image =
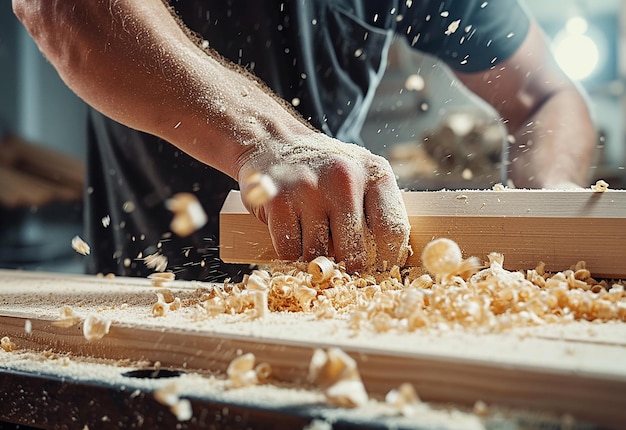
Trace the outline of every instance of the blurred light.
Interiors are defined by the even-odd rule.
[[[570,34],[583,34],[587,31],[588,27],[587,21],[583,18],[579,16],[576,16],[569,19],[566,25],[566,31]]]
[[[584,80],[593,74],[596,70],[600,62],[600,50],[597,44],[589,34],[589,27],[587,21],[581,17],[577,16],[569,19],[564,30],[557,34],[554,41],[554,51],[556,60],[559,65],[570,78],[577,81]]]

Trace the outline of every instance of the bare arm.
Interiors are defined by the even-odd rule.
[[[404,264],[408,251],[409,223],[393,172],[386,161],[354,145],[343,144],[312,130],[245,73],[206,53],[188,38],[161,0],[13,0],[14,11],[67,85],[88,103],[106,115],[126,125],[161,137],[201,161],[239,180],[246,205],[260,219],[268,223],[275,248],[281,258],[296,259],[301,256],[308,260],[322,254],[334,254],[340,260],[344,260],[349,270],[360,270],[374,263]],[[244,179],[254,172],[270,175],[278,185],[279,193],[272,201],[257,204],[249,200]]]
[[[68,86],[89,104],[111,118],[137,129],[162,137],[202,161],[236,178],[239,167],[237,163],[249,148],[249,143],[296,134],[311,134],[310,130],[284,109],[256,84],[198,48],[187,36],[160,0],[98,0],[89,2],[71,1],[13,1],[15,12]]]
[[[505,121],[513,138],[509,145],[510,177],[517,187],[548,188],[572,184],[588,186],[589,170],[595,146],[595,133],[586,103],[575,85],[567,78],[556,64],[543,35],[536,23],[531,23],[530,31],[522,45],[512,57],[487,72],[472,74],[457,74],[461,81],[471,90],[495,107]]]

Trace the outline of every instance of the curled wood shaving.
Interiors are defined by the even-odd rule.
[[[166,206],[174,215],[170,224],[171,231],[179,236],[184,237],[188,236],[204,226],[209,219],[202,206],[194,194],[190,193],[177,193],[166,201]]]
[[[189,421],[193,416],[193,412],[191,404],[188,399],[180,398],[180,393],[184,388],[180,386],[180,382],[176,381],[154,392],[155,400],[164,405],[169,407],[171,412],[177,417],[178,421]]]
[[[82,255],[89,255],[90,253],[90,247],[81,237],[77,235],[72,238],[71,243],[72,248],[78,253]]]
[[[95,314],[89,314],[83,323],[83,333],[85,338],[89,341],[99,340],[109,333],[111,321],[102,318]]]
[[[16,350],[17,348],[15,344],[11,340],[8,336],[5,336],[0,339],[0,348],[6,352],[11,352]]]
[[[403,383],[398,388],[390,390],[385,397],[385,402],[398,410],[403,416],[412,416],[415,412],[415,406],[421,403],[421,400],[412,384],[408,383]]]
[[[165,289],[160,292],[156,293],[157,297],[157,302],[153,305],[152,310],[152,316],[157,317],[164,316],[167,312],[175,310],[181,308],[181,302],[180,298],[174,296],[170,290]]]
[[[229,379],[230,387],[237,388],[255,385],[259,383],[266,382],[270,377],[272,372],[271,367],[268,363],[260,363],[255,366],[256,359],[254,354],[250,353],[246,353],[239,356],[231,361],[227,369],[227,375]]]
[[[74,313],[73,309],[68,306],[63,306],[59,312],[60,314],[58,319],[52,322],[52,325],[59,327],[66,328],[72,327],[80,322],[80,317]]]
[[[329,403],[337,406],[348,407],[353,407],[362,406],[367,403],[369,398],[366,391],[359,374],[356,361],[339,348],[331,348],[326,351],[319,349],[315,350],[311,359],[309,367],[309,380],[322,389]]]
[[[278,189],[273,180],[269,175],[259,173],[258,171],[247,176],[242,182],[242,187],[245,192],[245,198],[252,206],[260,206],[266,203],[275,197],[278,193]]]
[[[152,285],[157,287],[161,287],[174,280],[176,275],[172,272],[156,272],[148,275],[148,279],[152,280]]]
[[[166,270],[168,263],[167,257],[157,252],[153,254],[147,256],[143,258],[145,266],[155,270],[158,272],[163,272]]]
[[[606,181],[602,180],[598,180],[595,184],[591,186],[592,191],[599,193],[602,193],[608,190],[609,186],[609,185]]]

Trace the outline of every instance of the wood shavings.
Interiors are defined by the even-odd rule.
[[[72,248],[78,253],[82,255],[89,255],[90,253],[90,246],[79,236],[77,235],[72,238],[71,243]]]
[[[331,319],[335,317],[336,311],[331,302],[327,297],[323,296],[319,296],[314,304],[313,311],[315,315],[318,319]]]
[[[448,27],[444,33],[446,35],[451,35],[457,31],[460,25],[461,20],[459,19],[460,20],[456,20],[450,23]]]
[[[167,257],[157,252],[153,254],[147,256],[143,258],[145,266],[155,270],[158,272],[165,272],[167,267],[168,263]]]
[[[247,176],[242,182],[242,188],[245,194],[245,199],[254,206],[259,206],[265,204],[276,196],[278,192],[278,190],[272,178],[267,175],[256,172]]]
[[[246,302],[252,303],[252,308],[248,310],[247,315],[250,319],[263,318],[267,313],[269,311],[268,306],[268,297],[266,291],[245,291],[246,298],[251,299]]]
[[[63,306],[59,311],[59,318],[55,321],[52,322],[52,325],[59,327],[66,328],[72,327],[80,322],[80,316],[76,315],[71,307],[67,306]]]
[[[166,208],[173,212],[174,216],[170,224],[171,230],[179,236],[184,237],[188,236],[204,226],[208,220],[208,218],[202,206],[194,194],[188,193],[177,193],[166,201]]]
[[[180,394],[183,389],[178,381],[176,381],[154,392],[155,400],[164,405],[169,407],[171,412],[177,417],[178,421],[189,421],[193,416],[193,412],[191,404],[189,400],[180,398]]]
[[[365,405],[369,398],[366,391],[359,374],[356,361],[349,356],[339,348],[330,348],[326,351],[319,349],[315,350],[311,359],[309,367],[309,381],[313,383],[322,389],[329,403],[333,405],[345,407],[356,407]]]
[[[244,282],[246,284],[247,288],[251,290],[264,291],[268,290],[271,277],[268,271],[262,270],[254,270],[247,278]]]
[[[609,186],[609,185],[606,181],[602,180],[598,180],[595,184],[591,186],[592,191],[598,193],[602,193],[608,190]]]
[[[310,312],[318,319],[329,319],[344,315],[348,326],[356,335],[365,330],[380,332],[409,332],[429,327],[472,330],[484,332],[500,331],[521,326],[561,323],[576,320],[626,321],[626,295],[621,284],[595,280],[583,261],[562,272],[546,273],[545,264],[540,263],[533,269],[522,271],[509,271],[504,268],[504,255],[497,253],[489,253],[487,267],[476,257],[463,258],[460,248],[455,242],[441,237],[426,245],[423,254],[424,267],[400,268],[393,265],[389,271],[358,275],[347,275],[344,267],[325,257],[313,265],[301,262],[277,262],[264,270],[255,271],[240,284],[215,288],[210,294],[204,295],[199,305],[197,318],[213,317],[220,314],[241,314],[250,319],[261,317],[270,312]]]
[[[447,278],[454,275],[460,275],[462,274],[466,276],[476,272],[481,266],[480,262],[475,258],[471,258],[463,260],[461,251],[458,245],[454,241],[444,238],[440,238],[430,242],[424,247],[421,258],[422,263],[425,269],[439,278]]]
[[[307,267],[307,271],[311,276],[311,281],[316,284],[320,284],[328,280],[334,274],[335,270],[335,266],[333,262],[325,256],[320,256],[310,261]]]
[[[232,388],[238,388],[256,385],[261,382],[265,382],[271,377],[271,366],[267,363],[261,363],[255,366],[255,356],[251,353],[247,353],[237,357],[231,361],[227,369],[227,375],[229,379],[229,383]]]
[[[304,285],[299,284],[294,286],[293,290],[293,294],[294,298],[298,300],[300,306],[303,311],[310,311],[312,307],[312,303],[317,297],[317,290],[311,288]]]
[[[170,282],[175,280],[175,274],[172,272],[156,272],[147,276],[151,280],[153,285],[157,287],[161,287]]]
[[[489,409],[486,403],[480,400],[479,400],[477,401],[476,401],[473,407],[473,412],[477,415],[483,417],[488,415],[489,411]]]
[[[0,348],[6,352],[11,352],[16,350],[17,348],[15,344],[11,340],[8,336],[5,336],[0,339]]]
[[[25,320],[24,326],[24,330],[26,334],[31,334],[32,332],[32,322],[29,320]]]
[[[180,309],[181,305],[181,301],[179,297],[174,297],[170,290],[163,290],[162,292],[156,293],[157,297],[157,302],[153,305],[152,310],[152,316],[157,317],[164,316],[167,312],[175,310]]]
[[[105,335],[109,333],[111,321],[102,318],[95,314],[89,314],[83,323],[83,332],[84,336],[88,341],[92,341],[102,339]]]
[[[405,416],[413,416],[415,411],[415,406],[421,403],[421,400],[412,384],[408,383],[403,383],[398,388],[390,390],[385,397],[385,402],[401,412],[401,414]]]

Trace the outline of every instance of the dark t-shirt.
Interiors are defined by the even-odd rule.
[[[359,1],[353,0],[244,1],[180,0],[170,3],[184,23],[208,42],[209,46],[225,57],[254,73],[286,101],[298,100],[297,109],[313,126],[343,141],[359,142],[361,129],[376,88],[383,74],[388,49],[394,37],[405,37],[411,47],[439,58],[455,70],[470,72],[485,70],[507,58],[520,46],[528,31],[529,19],[516,0]],[[235,277],[247,268],[240,265],[226,265],[220,261],[217,244],[219,210],[228,191],[237,188],[236,181],[193,159],[163,140],[125,127],[91,110],[88,158],[88,190],[86,198],[86,235],[92,249],[88,271],[143,277],[151,272],[141,258],[158,251],[168,257],[168,268],[184,279],[218,280],[226,276]],[[180,238],[170,232],[171,213],[165,208],[165,200],[179,192],[193,192],[200,200],[209,218],[207,225],[188,238]]]

